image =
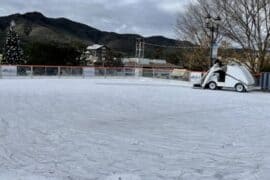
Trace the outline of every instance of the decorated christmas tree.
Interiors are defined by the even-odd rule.
[[[14,65],[19,64],[23,64],[24,62],[23,55],[23,51],[20,46],[20,41],[18,35],[15,31],[15,26],[16,26],[14,21],[12,21],[10,25],[10,27],[8,31],[6,40],[3,52],[3,59],[2,64]]]

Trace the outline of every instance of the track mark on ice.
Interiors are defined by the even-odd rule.
[[[117,174],[110,176],[105,179],[106,180],[141,180],[141,178],[139,176],[130,174]]]

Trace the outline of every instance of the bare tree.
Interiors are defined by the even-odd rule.
[[[180,14],[177,20],[176,31],[179,37],[183,39],[187,40],[197,45],[196,48],[191,51],[185,53],[185,57],[189,68],[194,69],[200,69],[199,66],[204,70],[205,70],[209,67],[210,63],[209,55],[210,51],[211,33],[205,26],[205,19],[208,14],[217,15],[217,10],[212,6],[211,1],[207,0],[197,0],[197,2],[189,5],[186,9],[187,9],[185,13]],[[214,38],[216,42],[220,42],[223,38],[221,33],[217,32],[216,36]]]
[[[243,49],[247,56],[246,57],[248,61],[247,65],[255,72],[262,70],[265,64],[267,52],[269,47],[270,29],[270,0],[236,0],[238,1],[230,0],[214,0],[217,6],[222,7],[221,16],[223,17],[224,21],[223,31],[225,36],[229,38],[236,43]]]
[[[217,15],[218,15],[218,11],[212,3],[213,0],[197,0],[197,2],[189,5],[186,10],[185,13],[180,14],[177,20],[176,31],[177,32],[179,37],[190,41],[200,46],[207,47],[209,47],[209,43],[210,41],[211,35],[208,29],[206,29],[205,24],[205,19],[208,14]],[[219,43],[222,39],[222,34],[218,32],[216,39]]]
[[[234,45],[241,47],[245,55],[245,63],[252,71],[257,72],[263,68],[267,61],[267,54],[269,46],[270,30],[270,0],[201,0],[197,0],[197,3],[191,4],[185,14],[179,16],[177,30],[182,33],[180,37],[188,37],[197,43],[202,44],[203,37],[207,37],[209,38],[204,27],[204,18],[206,13],[216,13],[222,18],[221,31],[222,36],[219,36],[227,40],[231,40]],[[192,37],[191,33],[195,34]]]

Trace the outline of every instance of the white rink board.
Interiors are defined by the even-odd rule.
[[[203,73],[201,72],[190,72],[190,82],[193,83],[200,83],[202,79],[203,75]]]
[[[94,77],[95,75],[95,68],[93,67],[84,67],[83,70],[83,76],[86,77]]]
[[[17,67],[15,66],[9,66],[4,65],[0,66],[0,77],[5,78],[12,77],[16,77],[17,75]]]

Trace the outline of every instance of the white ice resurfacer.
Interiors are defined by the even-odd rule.
[[[194,84],[194,87],[208,88],[212,90],[225,88],[234,89],[238,92],[246,92],[254,89],[255,85],[255,79],[245,65],[242,64],[238,62],[233,61],[228,64],[228,65],[221,67],[219,67],[215,65],[202,77],[201,81]]]

